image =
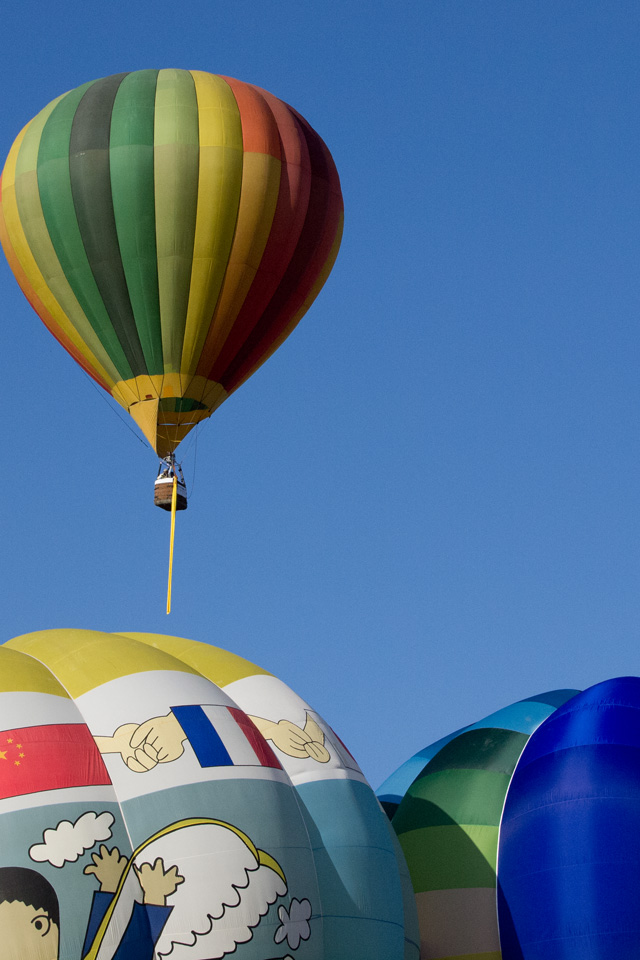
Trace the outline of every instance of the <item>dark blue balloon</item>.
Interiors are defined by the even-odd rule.
[[[500,830],[498,865],[498,913],[503,960],[638,960],[640,956],[640,679],[631,677],[605,681],[577,695],[551,715],[532,736],[523,751],[508,792]]]

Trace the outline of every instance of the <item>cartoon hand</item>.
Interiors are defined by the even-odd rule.
[[[307,714],[304,730],[304,733],[310,737],[310,739],[306,746],[307,753],[310,758],[322,763],[330,761],[330,753],[324,745],[325,741],[325,737],[324,733],[315,720]]]
[[[324,744],[324,734],[320,727],[308,714],[304,729],[288,720],[282,720],[275,722],[255,717],[250,718],[255,724],[266,739],[271,740],[278,749],[290,756],[300,758],[308,757],[322,763],[326,762],[330,759],[330,755]]]
[[[144,743],[132,745],[131,740],[140,728],[136,723],[129,723],[119,726],[112,737],[94,737],[95,742],[101,754],[114,753],[120,753],[124,762],[133,772],[145,772],[156,766],[158,762],[157,753],[153,748]]]
[[[130,746],[134,749],[136,758],[138,760],[138,751],[143,750],[146,756],[154,758],[154,763],[161,763],[170,762],[179,758],[184,752],[183,742],[187,739],[183,730],[173,713],[169,712],[166,716],[162,716],[150,719],[139,725],[130,739]]]
[[[134,869],[144,893],[144,903],[156,905],[165,906],[167,897],[171,896],[180,884],[184,882],[184,877],[180,876],[176,865],[165,872],[163,860],[159,856],[153,865],[144,862],[139,869],[134,863]]]
[[[126,857],[121,854],[116,846],[110,852],[105,845],[101,844],[98,853],[92,853],[93,864],[86,865],[83,873],[87,875],[94,874],[100,884],[100,890],[109,893],[115,892],[128,862]]]

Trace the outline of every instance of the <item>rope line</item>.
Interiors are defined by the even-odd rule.
[[[110,403],[104,390],[98,386],[92,378],[81,368],[83,374],[92,386],[101,397],[111,411],[111,412],[115,414],[139,442],[147,449],[149,445],[147,441],[142,439],[134,429],[130,425],[127,421],[119,412],[117,408]]]
[[[194,457],[193,468],[193,478],[191,487],[190,496],[193,497],[193,491],[195,487],[197,460],[199,430],[201,423],[196,426],[194,433],[195,433]]]

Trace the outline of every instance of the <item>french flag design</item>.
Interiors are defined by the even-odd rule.
[[[234,707],[215,705],[184,705],[171,708],[191,746],[201,767],[232,766],[259,766],[283,769],[273,751],[255,725],[243,711]]]

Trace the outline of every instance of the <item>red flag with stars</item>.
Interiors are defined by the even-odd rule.
[[[85,723],[73,724],[54,724],[29,727],[0,732],[0,799],[50,790],[111,783],[107,770],[90,732]]]

